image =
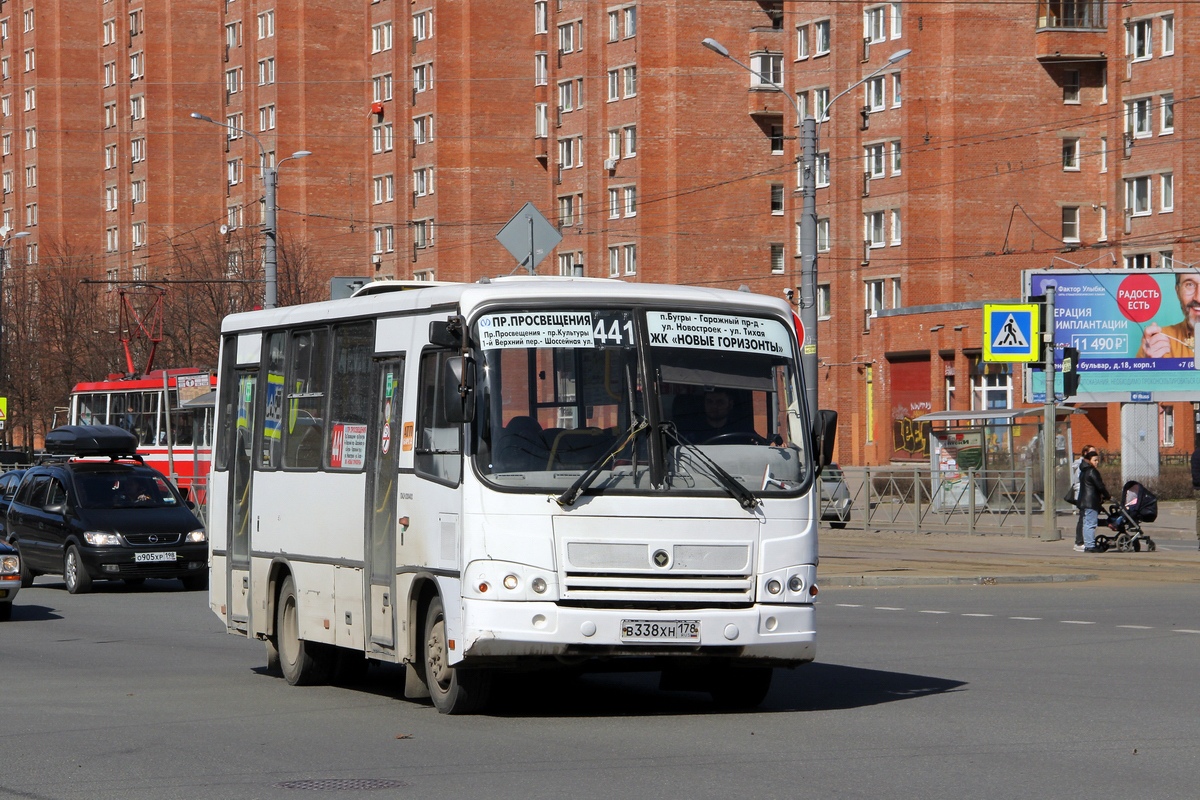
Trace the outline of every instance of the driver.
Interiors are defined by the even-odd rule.
[[[751,432],[745,420],[735,416],[735,401],[731,392],[722,388],[715,388],[703,393],[703,414],[701,423],[692,434],[693,441],[704,443],[727,434]]]

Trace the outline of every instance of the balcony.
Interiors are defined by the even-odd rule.
[[[1075,60],[1107,61],[1106,51],[1111,44],[1108,37],[1104,0],[1039,0],[1036,43],[1038,61]]]

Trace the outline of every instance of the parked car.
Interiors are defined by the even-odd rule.
[[[14,469],[0,474],[0,541],[7,541],[8,539],[5,523],[7,510],[25,473],[26,469]]]
[[[820,496],[822,521],[829,521],[831,526],[835,528],[844,528],[851,517],[851,497],[844,478],[844,474],[837,464],[830,464],[822,470],[820,477],[821,491]]]
[[[6,621],[10,619],[14,600],[21,586],[21,571],[19,554],[16,549],[0,540],[0,621]]]
[[[97,579],[119,579],[136,586],[148,578],[179,578],[190,591],[208,587],[206,532],[187,501],[164,475],[142,463],[135,453],[137,440],[130,432],[111,426],[63,426],[46,435],[47,450],[56,457],[27,470],[8,509],[6,526],[9,539],[19,550],[24,576],[30,583],[38,574],[61,574],[71,594],[87,592]]]

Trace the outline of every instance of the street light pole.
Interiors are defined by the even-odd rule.
[[[817,346],[818,341],[817,298],[817,219],[815,205],[815,174],[818,137],[816,119],[811,115],[802,114],[798,100],[770,78],[733,57],[721,43],[710,37],[701,41],[702,45],[756,76],[763,83],[782,93],[792,103],[801,133],[801,159],[802,171],[801,194],[802,202],[800,228],[801,270],[799,316],[803,332],[801,363],[805,386],[805,396],[810,415],[814,415],[818,407],[818,369]],[[826,113],[835,101],[911,53],[911,49],[902,49],[888,57],[885,63],[838,94],[822,109]]]
[[[298,159],[311,155],[310,151],[303,150],[297,151],[273,166],[268,164],[267,151],[259,137],[249,131],[227,123],[222,123],[197,112],[191,112],[191,118],[206,122],[245,134],[254,140],[260,149],[260,167],[263,176],[265,209],[263,223],[264,245],[263,255],[264,273],[264,294],[263,307],[269,309],[277,307],[277,198],[278,166],[288,159]]]

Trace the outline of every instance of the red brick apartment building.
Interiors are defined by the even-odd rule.
[[[799,286],[800,152],[796,110],[820,117],[817,172],[820,398],[840,412],[839,459],[856,465],[929,458],[897,432],[923,411],[1021,404],[1020,371],[981,362],[982,302],[1019,298],[1021,270],[1053,267],[1174,265],[1200,261],[1187,176],[1199,146],[1188,137],[1200,16],[1186,3],[1032,0],[1028,3],[844,3],[741,0],[504,0],[328,0],[319,4],[288,0],[0,0],[3,226],[12,259],[69,254],[93,277],[119,283],[189,277],[204,260],[221,259],[229,275],[260,274],[259,236],[265,206],[260,164],[277,166],[281,288],[299,274],[453,280],[508,274],[518,266],[494,235],[529,200],[559,227],[564,239],[538,272],[750,289],[778,296]],[[1121,409],[1113,403],[1075,418],[1076,441],[1119,448]],[[1159,408],[1166,450],[1190,451],[1192,409],[1185,402]],[[700,46],[706,36],[718,40],[756,75]]]

